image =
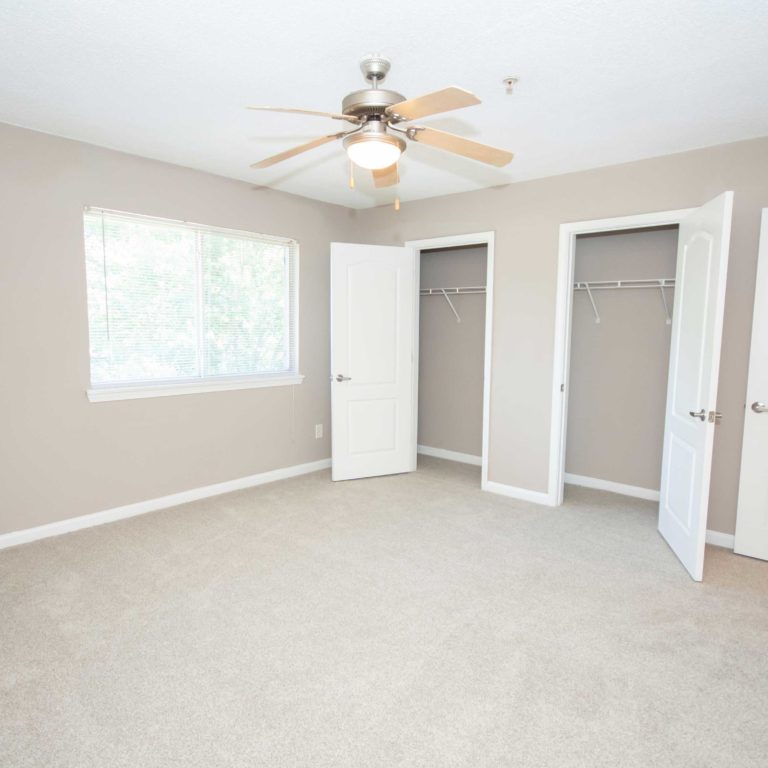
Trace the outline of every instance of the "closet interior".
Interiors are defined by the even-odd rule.
[[[418,443],[420,452],[480,464],[482,451],[484,360],[486,307],[487,245],[478,245],[426,250],[420,251],[419,379],[418,408]]]
[[[580,235],[576,240],[572,312],[565,475],[565,483],[603,488],[651,499],[659,497],[677,251],[678,226],[662,227]]]

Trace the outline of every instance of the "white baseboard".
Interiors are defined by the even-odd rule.
[[[486,481],[483,486],[483,490],[511,498],[547,506],[556,506],[555,500],[546,492],[540,492],[504,484],[493,481]]]
[[[566,473],[565,472],[564,479],[565,483],[590,488],[596,489],[652,501],[659,501],[660,495],[658,490],[650,489],[601,479]]]
[[[659,491],[593,478],[565,473],[564,479],[566,483],[600,490],[604,490],[623,495],[654,501],[658,501],[660,497]],[[730,549],[734,549],[734,535],[708,529],[706,533],[706,543],[713,545]]]
[[[190,502],[326,469],[331,466],[331,459],[323,459],[318,461],[287,467],[185,491],[31,528],[0,535],[0,549],[6,548],[103,524],[179,505]],[[516,499],[548,506],[556,506],[550,494],[512,486],[488,480],[483,486],[483,490]],[[479,457],[419,445],[419,453],[457,461],[464,460],[443,455],[462,456],[472,460],[463,463],[479,463]],[[706,542],[711,545],[734,549],[734,535],[707,529]],[[566,483],[581,484],[569,478],[579,477],[566,474]],[[613,483],[613,487],[635,488]],[[654,493],[648,489],[641,488],[636,490]],[[606,490],[613,488],[599,487]]]
[[[733,550],[735,542],[735,538],[734,535],[708,529],[706,533],[706,543],[716,546],[726,548]]]
[[[482,457],[470,454],[452,451],[450,450],[422,445],[417,445],[417,452],[421,454],[438,458],[478,466],[482,466]]]
[[[106,510],[35,527],[0,535],[0,549],[107,523],[214,496],[318,471],[329,468],[331,464],[331,459],[323,459],[318,461],[287,467],[193,489]]]

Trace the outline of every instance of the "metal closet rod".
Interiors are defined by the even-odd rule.
[[[600,281],[579,281],[574,283],[574,290],[595,290],[618,289],[647,288],[674,288],[675,284],[675,278],[656,278],[652,279],[632,280]]]
[[[431,288],[420,288],[420,295],[442,295],[447,302],[456,319],[459,324],[462,320],[448,294],[458,295],[477,294],[486,294],[486,286],[472,286],[468,287]]]
[[[664,288],[675,288],[675,278],[655,278],[655,279],[600,281],[577,281],[574,285],[574,290],[582,290],[587,292],[595,317],[595,322],[600,324],[601,320],[592,291],[599,290],[632,289],[645,289],[650,288],[659,289],[666,316],[666,324],[670,325],[672,321]]]
[[[472,286],[470,287],[457,287],[435,288],[420,288],[420,295],[445,295],[446,293],[453,294],[473,294],[486,293],[486,286]]]

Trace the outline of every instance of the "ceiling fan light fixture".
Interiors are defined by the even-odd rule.
[[[361,131],[350,134],[344,140],[344,146],[351,161],[357,166],[370,170],[380,170],[397,163],[405,147],[405,143],[401,137],[386,132],[386,128],[384,124],[378,121],[369,121]]]
[[[402,94],[380,87],[390,68],[389,59],[371,54],[361,62],[361,69],[369,87],[347,94],[342,101],[341,112],[334,112],[265,106],[248,107],[255,110],[304,114],[342,120],[355,124],[355,129],[322,136],[254,163],[251,167],[259,169],[266,168],[341,138],[351,163],[373,172],[375,188],[389,187],[399,183],[398,162],[407,146],[405,139],[497,167],[505,166],[514,158],[511,152],[426,126],[411,125],[401,129],[398,125],[454,110],[479,104],[480,100],[469,91],[453,86],[414,98],[406,99]],[[516,79],[510,76],[503,81],[508,87],[513,86]],[[354,185],[350,168],[350,188]]]
[[[355,165],[370,170],[378,170],[386,168],[397,162],[401,154],[401,150],[396,144],[376,138],[372,138],[366,141],[362,141],[351,144],[347,149],[348,156]]]

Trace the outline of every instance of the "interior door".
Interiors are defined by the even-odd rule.
[[[768,454],[768,208],[763,210],[757,273],[744,431],[734,552],[768,560],[768,472],[766,458]]]
[[[412,471],[416,469],[416,447],[417,377],[416,354],[418,295],[418,258],[412,248],[331,243],[332,480],[344,480]]]
[[[716,403],[726,279],[733,200],[733,192],[726,192],[692,212],[680,225],[676,274],[675,301],[672,329],[658,529],[694,580],[702,580],[713,441],[717,418]]]

